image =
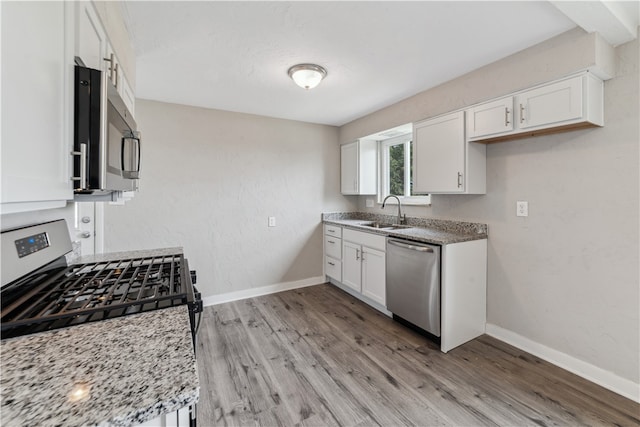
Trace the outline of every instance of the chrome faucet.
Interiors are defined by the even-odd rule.
[[[399,198],[397,196],[393,195],[387,195],[383,201],[382,208],[384,210],[387,199],[391,198],[392,197],[396,199],[398,203],[397,225],[404,224],[406,220],[406,215],[402,215],[401,210],[401,202]]]

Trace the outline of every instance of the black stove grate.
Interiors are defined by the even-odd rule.
[[[20,282],[3,289],[1,318],[2,326],[2,338],[6,338],[95,321],[179,305],[194,303],[194,296],[187,265],[182,255],[163,256],[79,264],[57,270],[30,280],[26,283]]]

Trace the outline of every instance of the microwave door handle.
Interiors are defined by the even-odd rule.
[[[137,146],[137,163],[136,176],[138,176],[140,171],[141,157],[141,140],[139,136],[135,138]]]
[[[139,174],[140,162],[140,138],[131,136],[132,137],[123,137],[121,141],[121,168],[124,178],[131,179],[137,179]],[[131,140],[136,142],[137,148],[137,170],[129,170],[125,169],[125,150],[126,140]]]

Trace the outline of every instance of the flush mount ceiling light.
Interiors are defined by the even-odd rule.
[[[327,74],[327,71],[321,66],[313,64],[297,64],[288,69],[288,74],[297,85],[305,89],[311,89],[317,86]]]

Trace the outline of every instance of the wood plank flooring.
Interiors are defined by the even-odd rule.
[[[324,284],[205,308],[199,335],[197,357],[201,386],[198,420],[199,426],[289,426],[298,425],[321,426],[492,426],[548,426],[603,425],[640,426],[640,405],[522,351],[487,336],[482,337],[444,354],[440,352],[438,346],[331,285]]]

